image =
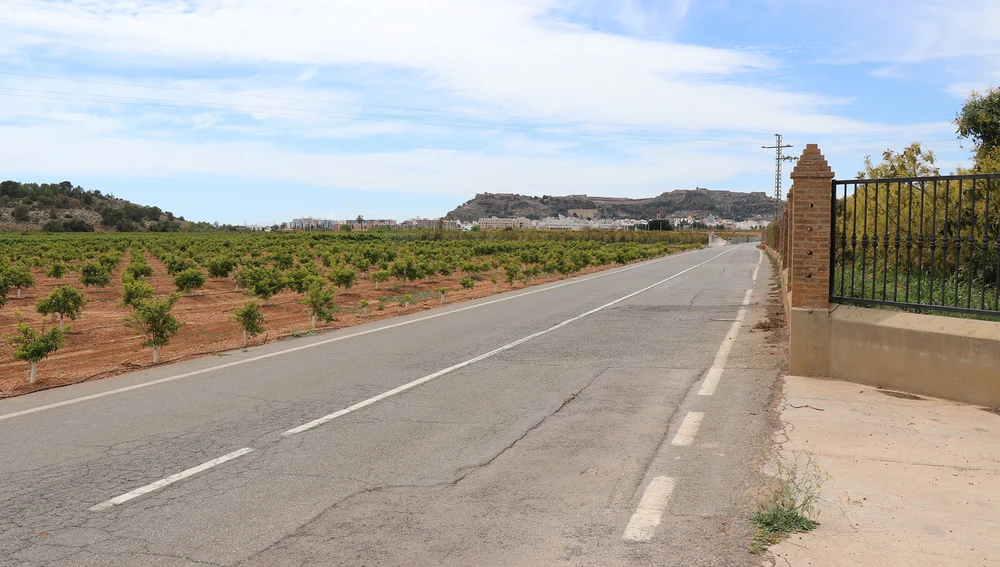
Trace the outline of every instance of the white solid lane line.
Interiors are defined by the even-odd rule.
[[[711,258],[701,263],[690,267],[660,281],[591,310],[561,322],[544,330],[534,333],[486,353],[407,383],[398,387],[335,412],[316,419],[284,432],[281,436],[290,436],[313,428],[378,402],[392,396],[406,391],[437,378],[493,356],[605,309],[658,286],[697,268],[703,266],[727,253],[726,251]]]
[[[228,454],[162,479],[106,501],[89,508],[90,511],[100,511],[128,501],[142,495],[149,493],[216,466],[237,458],[253,451],[253,448],[244,448]]]
[[[206,368],[107,391],[0,415],[0,421],[21,416],[131,391],[232,367],[250,363],[357,337],[400,327],[498,303],[589,281],[690,254],[697,251],[691,251],[672,255],[659,259],[611,270],[595,275],[537,289],[443,312],[332,338],[263,355],[256,356]]]
[[[704,417],[704,413],[700,412],[689,412],[685,417],[682,423],[674,437],[671,444],[675,446],[688,446],[692,444]]]
[[[623,534],[625,540],[640,542],[647,542],[651,540],[655,532],[655,528],[661,521],[662,515],[666,510],[671,495],[675,486],[675,478],[663,476],[657,476],[652,479],[643,496],[636,511],[632,516]]]

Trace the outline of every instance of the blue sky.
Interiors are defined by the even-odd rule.
[[[951,123],[969,90],[1000,83],[1000,3],[989,0],[628,0],[615,2],[598,0],[283,0],[6,0],[0,27],[0,177],[39,182],[69,181],[198,220],[264,224],[304,215],[330,218],[437,217],[482,191],[643,197],[696,186],[743,191],[773,190],[773,154],[763,149],[779,131],[797,156],[806,143],[818,143],[840,179],[854,177],[865,156],[918,141],[936,152],[944,172],[969,162]]]

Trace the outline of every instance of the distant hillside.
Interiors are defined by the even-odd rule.
[[[6,231],[41,230],[56,232],[87,232],[97,230],[126,231],[158,231],[163,232],[198,229],[214,229],[207,223],[190,223],[168,211],[162,211],[159,207],[138,205],[95,190],[86,190],[67,181],[52,184],[24,183],[9,180],[0,182],[0,230]]]
[[[595,197],[584,195],[534,197],[511,194],[482,193],[447,214],[447,219],[469,222],[486,217],[515,217],[522,216],[533,219],[559,215],[568,215],[569,209],[598,209],[601,218],[646,218],[690,216],[701,218],[713,213],[716,217],[740,221],[749,220],[755,217],[771,217],[774,213],[774,199],[761,192],[748,193],[705,189],[698,188],[694,190],[678,190],[663,193],[656,197],[641,199]]]

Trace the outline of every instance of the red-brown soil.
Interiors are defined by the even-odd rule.
[[[75,272],[61,279],[45,277],[41,270],[33,270],[36,286],[22,290],[22,299],[11,299],[0,311],[0,334],[13,333],[16,323],[14,309],[20,310],[26,323],[36,327],[42,325],[42,316],[35,311],[34,303],[58,285],[72,285],[84,291],[89,301],[78,321],[66,321],[69,328],[64,346],[39,364],[36,384],[28,384],[29,364],[12,358],[13,347],[0,342],[0,398],[111,376],[151,366],[152,348],[141,346],[142,338],[123,324],[130,310],[117,306],[123,289],[119,274],[129,260],[128,254],[113,272],[112,283],[104,289],[84,288]],[[336,301],[339,309],[332,323],[317,322],[317,332],[371,322],[440,306],[438,289],[446,287],[445,304],[493,295],[494,286],[487,276],[468,293],[458,284],[464,274],[456,273],[449,277],[438,276],[412,283],[382,282],[377,290],[369,279],[360,277],[350,290],[337,289]],[[206,285],[192,294],[186,294],[174,305],[173,314],[185,324],[174,338],[160,351],[160,364],[243,348],[242,332],[232,319],[234,311],[249,298],[235,289],[232,277],[207,280]],[[298,303],[300,295],[285,290],[263,305],[266,333],[250,340],[250,346],[273,342],[292,335],[308,332],[311,324],[307,307]],[[155,275],[148,279],[159,295],[165,295],[175,290],[172,279],[159,259],[146,255]],[[433,296],[404,308],[394,301],[386,301],[382,310],[377,309],[379,298],[432,291]],[[360,304],[361,299],[369,300],[368,316],[363,316]],[[502,281],[498,286],[499,293],[513,289]],[[544,277],[537,277],[535,284],[547,282]],[[46,321],[46,327],[59,323]],[[564,278],[556,275],[551,281]],[[524,286],[515,281],[515,288]]]

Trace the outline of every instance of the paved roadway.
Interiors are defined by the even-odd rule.
[[[745,505],[759,481],[760,456],[771,446],[771,403],[778,362],[751,327],[762,315],[770,266],[751,244],[697,251],[367,325],[0,401],[0,564],[7,566],[378,565],[749,565]]]

